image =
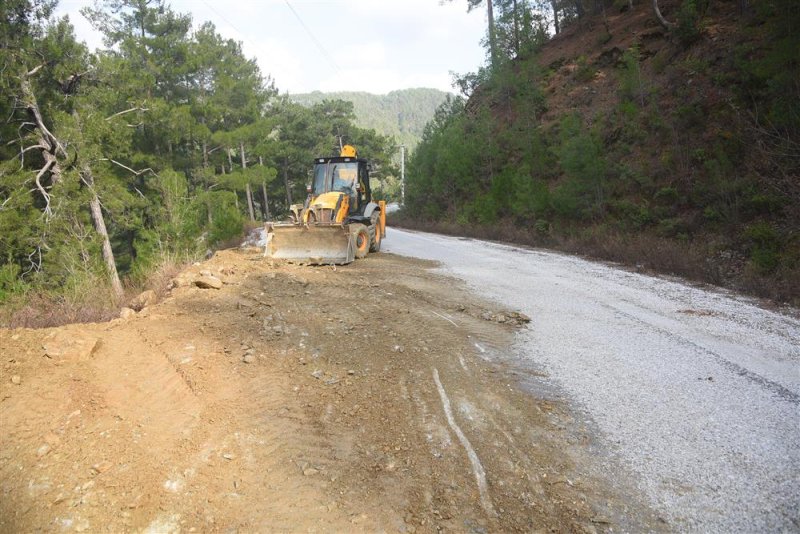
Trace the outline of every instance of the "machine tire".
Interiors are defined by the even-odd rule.
[[[370,240],[370,252],[379,252],[381,247],[382,239],[380,228],[380,212],[374,211],[371,217],[371,223],[369,228]]]
[[[355,258],[360,259],[366,257],[370,247],[370,237],[368,229],[365,225],[358,223],[350,224],[350,231],[355,243]]]

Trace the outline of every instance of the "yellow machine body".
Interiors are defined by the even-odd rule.
[[[312,184],[309,188],[309,196],[304,204],[293,204],[290,209],[290,221],[282,223],[271,223],[267,225],[267,242],[265,255],[272,258],[308,264],[346,264],[358,257],[365,257],[368,251],[378,252],[385,234],[385,201],[372,201],[369,180],[369,166],[366,160],[358,158],[356,149],[351,144],[341,147],[340,156],[316,159]]]

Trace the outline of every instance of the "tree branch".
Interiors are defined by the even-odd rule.
[[[29,77],[34,75],[47,64],[43,63],[26,73],[26,77]]]
[[[108,121],[115,117],[123,115],[131,112],[138,111],[149,111],[149,108],[135,107],[131,108],[123,111],[121,111],[110,116],[105,118],[106,121]]]
[[[48,160],[46,163],[38,173],[35,178],[35,183],[37,188],[44,199],[46,203],[44,211],[45,215],[49,218],[52,214],[50,207],[50,196],[44,188],[41,183],[41,179],[45,173],[49,171],[55,163],[55,159]]]
[[[149,172],[153,174],[154,176],[158,176],[152,168],[147,168],[137,171],[123,164],[112,159],[104,158],[100,161],[109,161],[114,164],[130,172],[136,176]]]
[[[654,13],[660,25],[666,30],[671,30],[677,26],[676,24],[665,19],[661,13],[658,4],[658,0],[652,0],[652,5]]]

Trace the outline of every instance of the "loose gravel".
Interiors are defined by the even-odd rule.
[[[478,293],[531,316],[533,322],[518,336],[516,356],[547,375],[545,387],[565,393],[569,403],[596,431],[604,453],[597,459],[598,469],[609,470],[608,457],[623,468],[609,480],[625,472],[672,529],[683,531],[726,532],[797,531],[800,527],[800,325],[796,310],[780,313],[763,309],[752,300],[720,290],[706,290],[678,281],[644,275],[567,255],[473,240],[390,229],[384,251],[440,261],[444,271],[462,279]]]

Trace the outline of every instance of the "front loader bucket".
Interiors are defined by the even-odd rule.
[[[314,265],[347,264],[355,260],[355,241],[346,227],[340,224],[324,225],[274,224],[267,227],[267,239],[265,256],[270,258],[286,260],[290,262]]]

